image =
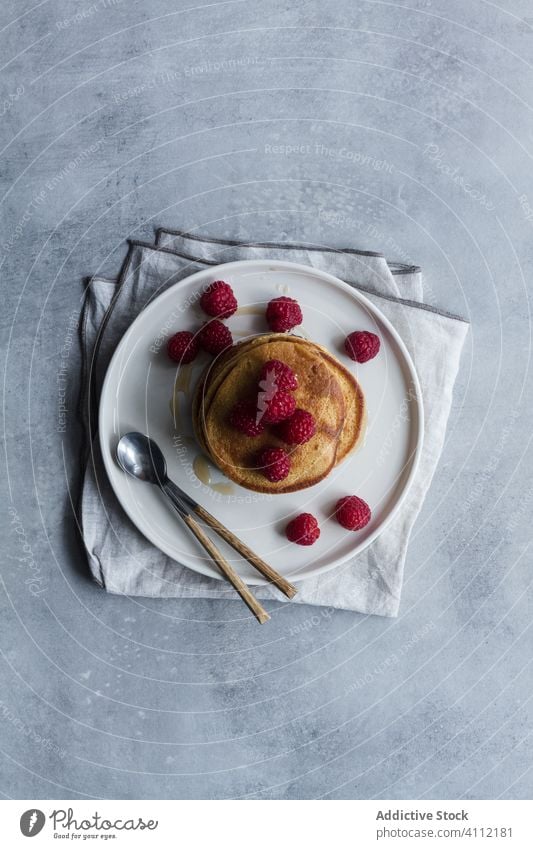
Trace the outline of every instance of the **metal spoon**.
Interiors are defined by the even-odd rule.
[[[229,563],[190,513],[199,506],[181,490],[168,478],[165,457],[156,442],[139,432],[131,432],[121,438],[117,446],[116,455],[119,465],[127,474],[140,480],[158,486],[167,497],[171,504],[223,574],[257,618],[260,623],[266,622],[270,617]]]
[[[119,440],[116,451],[117,460],[122,469],[131,476],[159,487],[172,502],[174,507],[180,512],[185,504],[191,510],[195,509],[196,503],[174,484],[168,477],[165,457],[156,442],[144,434],[137,432],[130,432]]]
[[[192,512],[212,529],[288,598],[293,598],[297,591],[295,586],[261,558],[240,539],[202,506],[196,502],[167,477],[165,458],[156,443],[148,437],[140,433],[129,433],[120,440],[117,450],[118,462],[127,473],[161,487],[165,493],[172,501],[174,506],[181,514],[184,509],[188,515]]]

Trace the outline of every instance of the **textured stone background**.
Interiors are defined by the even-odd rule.
[[[1,327],[7,474],[2,474],[0,664],[1,793],[14,798],[140,797],[525,798],[532,794],[531,613],[532,412],[530,310],[533,221],[532,8],[528,1],[383,0],[231,0],[202,5],[194,0],[81,0],[3,0],[1,15]],[[442,461],[411,545],[400,618],[395,621],[307,607],[281,607],[267,627],[259,629],[236,602],[161,601],[108,597],[87,580],[69,501],[77,480],[76,372],[78,355],[73,330],[80,304],[82,275],[117,272],[128,237],[151,238],[155,224],[244,239],[281,239],[382,250],[392,258],[421,264],[430,302],[467,316],[472,321]],[[61,378],[68,374],[66,432],[58,431]],[[302,146],[298,151],[275,152],[275,146]]]

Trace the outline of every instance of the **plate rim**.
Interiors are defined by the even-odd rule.
[[[411,456],[411,466],[401,493],[394,506],[381,524],[359,545],[354,539],[354,550],[330,563],[315,568],[303,576],[291,575],[291,580],[298,582],[317,577],[342,566],[368,548],[386,529],[397,515],[409,492],[418,469],[424,440],[425,413],[419,378],[411,356],[402,338],[390,320],[360,290],[328,272],[304,264],[281,260],[254,259],[250,260],[240,260],[209,266],[177,281],[151,301],[138,315],[123,334],[114,351],[108,364],[102,385],[98,406],[98,434],[102,459],[108,480],[121,507],[140,533],[153,545],[175,562],[192,571],[223,582],[224,577],[204,566],[201,560],[194,566],[183,563],[164,547],[154,541],[138,524],[128,506],[127,501],[120,496],[115,487],[111,470],[116,471],[117,466],[110,447],[105,444],[103,424],[105,401],[114,367],[121,356],[122,350],[144,316],[156,308],[159,301],[167,297],[185,283],[189,284],[197,278],[207,275],[216,275],[213,279],[223,278],[222,269],[228,274],[233,270],[255,266],[259,269],[296,271],[320,277],[326,282],[346,292],[359,302],[386,327],[401,351],[415,390],[418,425],[417,442]],[[259,574],[245,578],[249,586],[270,586],[269,581]]]

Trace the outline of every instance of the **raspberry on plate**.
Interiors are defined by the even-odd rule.
[[[355,331],[347,336],[344,343],[345,351],[352,360],[360,363],[364,363],[374,358],[378,353],[380,349],[380,339],[376,334],[366,331]]]
[[[255,401],[250,400],[237,402],[230,414],[230,422],[233,427],[249,437],[255,437],[264,432],[264,425],[260,420],[259,424],[256,420],[257,412]]]
[[[266,315],[266,319],[270,329],[275,332],[283,332],[291,330],[296,326],[302,323],[303,319],[302,311],[297,301],[289,297],[283,296],[271,300],[267,306]]]
[[[268,424],[276,424],[283,421],[288,418],[294,413],[296,406],[296,402],[294,396],[283,390],[278,390],[270,400],[266,401],[266,408],[263,413],[262,420]]]
[[[187,364],[193,361],[198,354],[199,346],[197,337],[191,331],[179,331],[168,340],[167,347],[167,351],[168,355],[172,360],[181,364]]]
[[[346,496],[338,500],[335,510],[336,518],[341,525],[348,530],[352,531],[356,531],[360,530],[368,524],[371,518],[371,511],[369,505],[362,499],[354,495]]]
[[[260,452],[257,458],[257,467],[268,480],[272,482],[277,482],[282,480],[288,476],[291,466],[290,458],[282,448],[267,448]]]
[[[291,367],[279,360],[268,360],[263,366],[260,373],[259,380],[266,380],[268,376],[273,374],[277,388],[282,390],[293,391],[298,388],[298,379]]]
[[[232,334],[227,326],[217,319],[214,319],[204,324],[200,330],[198,336],[200,345],[204,350],[213,355],[217,355],[221,353],[226,349],[232,346],[233,342]]]
[[[286,535],[288,540],[297,544],[307,546],[314,544],[320,536],[320,530],[317,520],[312,514],[306,513],[302,513],[289,522],[286,528]]]
[[[208,315],[222,319],[227,318],[234,314],[238,308],[238,304],[230,285],[222,280],[217,280],[210,284],[203,293],[200,300],[200,304],[202,308]]]
[[[315,419],[311,413],[301,408],[297,408],[291,417],[282,422],[278,429],[278,434],[281,439],[288,444],[293,445],[299,445],[308,442],[314,435],[316,431],[316,424]]]

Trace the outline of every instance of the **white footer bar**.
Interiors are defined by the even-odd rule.
[[[1,844],[6,847],[80,845],[130,847],[171,847],[191,849],[223,845],[236,849],[343,849],[366,849],[370,847],[421,849],[447,847],[508,847],[512,849],[533,849],[533,804],[528,801],[365,801],[296,801],[222,800],[218,801],[128,800],[77,801],[9,800],[0,802]]]

